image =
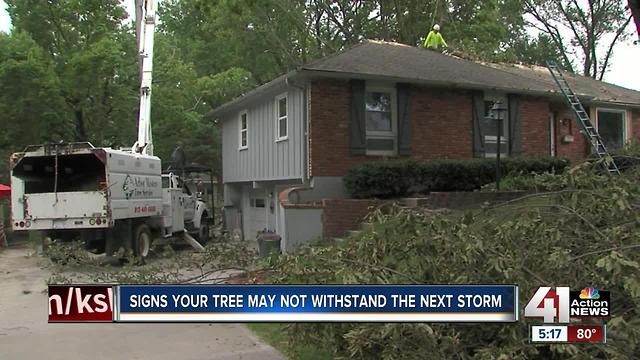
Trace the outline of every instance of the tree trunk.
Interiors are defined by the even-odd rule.
[[[75,123],[76,130],[75,133],[75,140],[80,142],[84,141],[88,141],[85,124],[84,120],[83,111],[82,109],[74,109]]]
[[[628,0],[628,4],[634,19],[638,35],[640,40],[640,0]]]

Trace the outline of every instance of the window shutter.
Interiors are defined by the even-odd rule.
[[[472,94],[472,101],[473,143],[473,151],[474,157],[484,157],[485,152],[484,148],[483,135],[481,127],[481,123],[483,118],[485,114],[484,105],[484,95],[482,91],[474,91]]]
[[[366,155],[366,134],[365,111],[365,80],[352,79],[351,82],[351,116],[349,130],[351,155]]]
[[[399,83],[397,86],[398,122],[398,155],[411,155],[411,127],[410,104],[410,90],[408,84]]]
[[[520,103],[519,98],[515,95],[509,95],[508,99],[509,121],[509,154],[512,156],[517,156],[521,155],[522,151],[522,139],[520,111],[519,107]]]

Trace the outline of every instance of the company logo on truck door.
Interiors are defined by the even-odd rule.
[[[152,196],[154,191],[150,190],[158,187],[158,181],[148,178],[137,177],[133,177],[128,174],[125,178],[123,185],[123,192],[127,200],[133,197],[145,197]]]
[[[123,190],[125,197],[127,200],[131,198],[135,190],[134,187],[133,181],[130,175],[126,175],[123,185]]]

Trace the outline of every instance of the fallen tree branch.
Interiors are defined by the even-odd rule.
[[[569,259],[568,262],[569,262],[589,256],[612,251],[629,249],[640,248],[640,244],[632,244],[634,245],[630,245],[615,247],[611,247],[611,248],[593,251],[582,254]]]
[[[499,207],[508,205],[528,199],[538,197],[542,197],[562,194],[567,193],[586,193],[604,198],[608,198],[606,196],[593,191],[581,189],[566,189],[564,190],[555,191],[549,192],[542,192],[525,195],[521,197],[500,203],[484,208],[487,209],[494,209]]]
[[[339,260],[353,264],[371,268],[372,269],[387,271],[405,278],[406,279],[411,281],[416,284],[422,284],[422,283],[409,275],[405,274],[393,269],[387,267],[369,264],[367,263],[349,259],[343,258]],[[320,259],[329,262],[333,260],[322,257],[317,257]]]

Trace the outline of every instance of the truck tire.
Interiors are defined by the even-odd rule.
[[[210,239],[209,229],[210,227],[210,220],[205,212],[201,216],[200,226],[198,229],[197,238],[201,244],[203,244],[207,243]]]
[[[149,255],[151,246],[152,238],[151,233],[149,227],[145,224],[139,224],[135,229],[133,239],[133,251],[135,256],[143,260]]]

